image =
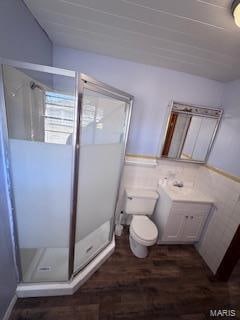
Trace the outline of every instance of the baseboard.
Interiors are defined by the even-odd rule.
[[[193,245],[197,243],[197,241],[190,242],[188,241],[166,241],[158,240],[157,243],[157,245]]]
[[[10,303],[7,309],[3,318],[3,320],[8,320],[10,317],[13,309],[17,300],[17,295],[15,294]]]

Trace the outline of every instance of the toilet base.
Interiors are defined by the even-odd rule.
[[[140,244],[134,240],[131,236],[130,234],[129,237],[129,241],[131,250],[136,257],[141,258],[146,258],[148,254],[148,249],[147,247]]]

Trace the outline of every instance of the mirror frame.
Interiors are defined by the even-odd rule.
[[[223,114],[223,109],[219,107],[215,108],[216,107],[209,107],[196,105],[187,103],[179,102],[172,100],[168,107],[169,109],[167,113],[167,120],[163,127],[164,131],[163,138],[161,141],[160,153],[159,160],[166,160],[182,162],[190,163],[203,164],[207,162],[215,140]],[[170,158],[162,156],[163,151],[167,135],[171,114],[173,110],[181,114],[188,114],[190,115],[216,119],[217,121],[210,143],[208,147],[205,159],[203,161],[177,158]]]

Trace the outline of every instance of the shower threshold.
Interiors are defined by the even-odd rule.
[[[113,239],[107,247],[100,253],[82,270],[71,280],[66,282],[60,282],[38,283],[20,283],[17,287],[16,295],[20,298],[31,297],[50,296],[71,295],[75,292],[92,276],[94,272],[98,270],[101,265],[111,256],[114,251],[115,247],[115,240],[113,236]]]

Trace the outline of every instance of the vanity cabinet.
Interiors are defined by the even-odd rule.
[[[209,212],[204,213],[206,214],[192,214],[188,216],[185,216],[185,222],[182,234],[182,241],[191,242],[195,242],[199,240],[202,230]]]
[[[207,218],[210,212],[213,203],[201,203],[185,201],[176,201],[168,196],[161,193],[153,216],[153,219],[158,228],[159,234],[158,243],[194,243],[198,241],[200,237]]]
[[[161,228],[163,232],[160,235],[160,240],[171,242],[173,241],[180,242],[182,241],[187,242],[195,242],[199,240],[203,226],[207,217],[207,213],[203,214],[189,213],[186,212],[178,213],[171,212],[167,221],[165,228]]]

